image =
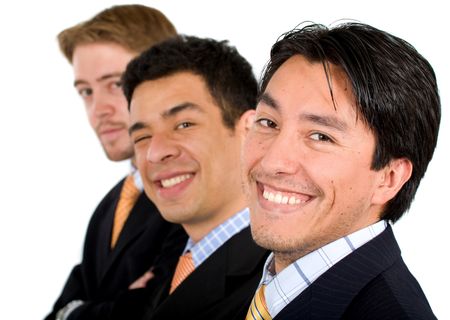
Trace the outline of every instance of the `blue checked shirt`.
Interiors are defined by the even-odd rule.
[[[184,253],[191,251],[194,264],[196,268],[202,263],[221,246],[232,237],[250,224],[249,213],[249,209],[247,208],[234,215],[224,222],[215,228],[203,238],[199,242],[195,243],[189,237]]]
[[[266,284],[265,293],[265,298],[269,313],[273,318],[285,307],[309,286],[313,282],[335,264],[352,252],[384,231],[387,226],[387,222],[383,220],[330,243],[304,256],[288,266],[278,274],[274,274],[273,263],[273,253],[270,254],[265,264],[261,284]]]
[[[133,175],[135,185],[139,191],[140,190],[142,193],[143,189],[143,184],[142,179],[138,170],[133,166],[131,166],[131,173],[129,174]]]

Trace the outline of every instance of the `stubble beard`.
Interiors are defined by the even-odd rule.
[[[277,263],[286,266],[294,262],[300,258],[306,255],[314,250],[314,244],[304,241],[304,239],[292,239],[284,238],[277,234],[271,233],[269,225],[262,225],[257,227],[252,225],[252,235],[255,242],[260,246],[273,252]]]

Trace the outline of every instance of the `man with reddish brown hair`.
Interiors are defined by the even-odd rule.
[[[131,171],[127,178],[120,181],[104,198],[94,212],[87,231],[82,262],[73,269],[52,312],[46,319],[74,319],[97,318],[99,314],[108,314],[108,306],[95,302],[112,299],[121,291],[125,290],[151,267],[163,244],[168,233],[178,228],[162,219],[157,209],[144,193],[140,176],[135,168],[133,147],[128,133],[129,117],[126,100],[121,89],[121,76],[130,60],[149,47],[176,34],[175,26],[158,10],[141,5],[124,5],[112,7],[102,11],[90,19],[65,30],[58,35],[58,40],[62,53],[73,66],[76,89],[83,100],[90,124],[97,135],[107,157],[112,161],[131,160]]]

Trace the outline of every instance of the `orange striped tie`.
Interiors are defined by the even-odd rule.
[[[193,272],[195,268],[192,257],[192,253],[189,251],[180,257],[172,280],[170,289],[170,293],[172,293],[176,288],[189,274]]]
[[[261,285],[256,292],[254,297],[249,308],[246,318],[246,320],[272,320],[272,318],[269,314],[264,295],[265,285]]]
[[[111,241],[111,248],[115,248],[114,247],[117,241],[120,233],[137,199],[141,192],[135,185],[133,175],[129,175],[125,180],[122,188],[119,200],[117,206],[115,214],[112,234]]]

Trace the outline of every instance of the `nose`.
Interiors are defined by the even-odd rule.
[[[261,161],[261,165],[267,173],[275,175],[286,175],[295,174],[298,170],[300,166],[302,156],[301,153],[301,145],[298,140],[298,136],[293,133],[286,131],[285,132],[281,131],[278,135],[265,143],[265,153]]]
[[[174,140],[170,138],[167,134],[153,134],[152,138],[147,151],[147,161],[154,163],[162,163],[176,158],[180,155],[180,150],[178,146]]]
[[[109,95],[105,93],[100,90],[93,95],[93,98],[91,108],[91,112],[95,117],[100,118],[106,117],[113,114],[114,112],[114,102],[112,98],[108,96]]]

